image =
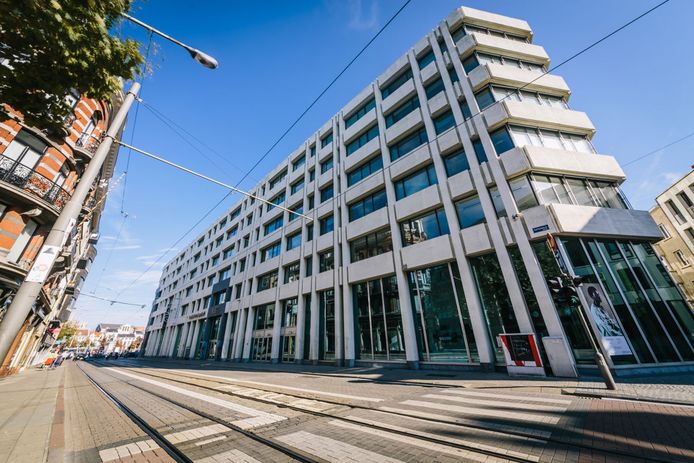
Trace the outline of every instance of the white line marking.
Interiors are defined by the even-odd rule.
[[[464,404],[498,407],[506,407],[524,410],[534,411],[557,412],[566,412],[566,407],[562,407],[534,404],[530,404],[514,402],[504,402],[499,400],[495,401],[487,400],[479,400],[466,397],[460,397],[447,395],[431,394],[426,394],[421,397],[431,399],[438,399],[455,402],[466,403]]]
[[[539,461],[539,457],[517,452],[503,448],[487,445],[477,442],[450,437],[444,434],[436,434],[419,431],[382,422],[375,421],[354,416],[346,416],[346,418],[361,422],[365,424],[374,425],[387,428],[394,431],[405,432],[427,438],[432,438],[449,442],[455,444],[470,446],[483,450],[528,459],[535,461]],[[376,430],[363,426],[356,425],[333,420],[329,424],[346,427],[347,426],[352,426],[370,434],[376,434],[386,438],[403,441],[414,445],[448,453],[458,456],[462,456],[483,462],[487,461],[489,456],[468,451],[464,456],[457,452],[467,452],[461,449],[437,450],[436,448],[426,447],[430,445],[444,447],[448,449],[444,444],[430,443],[406,436],[402,436],[381,430]]]
[[[282,436],[276,439],[291,446],[319,457],[330,462],[343,463],[348,462],[371,463],[403,463],[402,461],[389,457],[336,440],[319,435],[302,431]]]
[[[189,374],[204,377],[226,380],[226,381],[258,385],[263,386],[267,386],[296,391],[343,398],[371,402],[381,402],[385,399],[350,395],[346,394],[335,393],[317,390],[307,389],[268,383],[230,378],[222,376],[190,372],[186,372]]]
[[[235,425],[246,429],[288,419],[286,417],[266,412],[199,393],[133,374],[115,369],[110,366],[105,369],[113,371],[124,376],[130,377],[146,383],[152,384],[165,389],[190,397],[220,406],[224,408],[248,415],[253,417],[232,422]]]
[[[504,394],[500,394],[484,392],[479,392],[471,390],[457,390],[448,389],[440,391],[440,392],[444,393],[475,397],[498,398],[512,400],[517,400],[538,402],[553,403],[565,405],[569,405],[572,400],[567,400],[548,398],[531,396],[527,396]]]
[[[474,416],[482,416],[536,422],[550,424],[555,424],[559,421],[559,417],[549,417],[537,415],[533,415],[517,412],[466,407],[459,406],[448,404],[411,400],[407,400],[399,403],[406,405],[428,408],[452,412],[456,412]]]
[[[551,432],[535,429],[497,423],[486,422],[482,425],[480,423],[462,418],[458,418],[448,415],[444,415],[425,412],[417,410],[404,409],[391,407],[379,407],[378,410],[388,413],[398,413],[416,419],[434,420],[441,421],[455,425],[463,425],[474,424],[483,427],[487,432],[520,432],[525,434],[534,436],[538,438],[545,439],[551,436]]]

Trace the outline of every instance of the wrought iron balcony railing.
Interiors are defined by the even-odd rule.
[[[22,189],[26,192],[53,205],[59,210],[64,206],[71,196],[67,191],[57,184],[34,170],[4,155],[0,155],[0,181],[6,182]]]

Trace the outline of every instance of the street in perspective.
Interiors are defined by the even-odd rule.
[[[225,2],[55,0],[48,2],[0,2],[0,463],[198,462],[493,463],[694,462],[694,124],[690,91],[693,3],[683,0],[578,2],[477,0],[356,0]]]

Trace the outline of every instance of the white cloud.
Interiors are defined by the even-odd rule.
[[[364,0],[351,0],[348,2],[349,14],[349,19],[347,23],[348,28],[355,30],[368,30],[373,29],[378,26],[379,14],[379,7],[376,1],[365,2]],[[369,3],[368,8],[364,3]]]

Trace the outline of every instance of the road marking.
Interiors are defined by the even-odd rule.
[[[227,432],[231,430],[231,429],[220,424],[215,424],[171,433],[162,436],[172,444],[176,444],[184,442]]]
[[[408,400],[401,402],[401,404],[460,413],[473,416],[490,417],[506,419],[511,419],[549,424],[555,424],[559,422],[559,417],[553,417],[527,414],[518,412],[467,407],[431,402],[412,400]]]
[[[455,402],[459,402],[472,405],[476,405],[498,407],[505,407],[533,411],[558,412],[565,412],[567,407],[562,407],[534,404],[530,404],[514,402],[509,402],[473,399],[466,397],[460,397],[447,395],[431,394],[426,394],[421,397],[431,399],[438,399]]]
[[[221,453],[206,457],[201,459],[195,460],[195,463],[261,463],[261,462],[241,451],[236,449],[231,450],[227,451]]]
[[[157,386],[177,393],[213,404],[234,411],[251,416],[251,418],[244,419],[231,422],[231,423],[244,429],[250,429],[279,421],[286,420],[286,417],[266,412],[210,396],[178,387],[148,378],[115,369],[111,367],[106,368],[124,376],[130,377],[146,383],[152,384]]]
[[[303,431],[290,434],[276,438],[276,440],[321,458],[330,462],[342,463],[347,462],[372,463],[405,463],[400,460],[385,456],[381,454],[360,448],[343,442],[319,435]]]
[[[186,373],[198,376],[218,379],[222,379],[227,381],[264,386],[268,386],[283,389],[322,395],[370,402],[381,402],[385,399],[377,398],[367,397],[336,393],[310,389],[301,388],[254,381],[237,379],[221,376],[190,372]]]
[[[387,428],[394,431],[405,432],[427,438],[432,438],[449,442],[455,444],[470,446],[487,451],[504,454],[510,456],[527,459],[534,461],[539,461],[539,457],[517,452],[504,448],[487,445],[478,442],[450,437],[444,434],[437,434],[425,432],[381,422],[354,416],[346,416],[346,418],[366,424]],[[359,428],[364,432],[371,434],[375,434],[390,439],[399,440],[417,446],[428,448],[432,450],[445,452],[483,462],[488,461],[488,456],[481,454],[467,452],[468,453],[463,455],[457,452],[466,452],[462,449],[451,449],[443,444],[429,443],[418,439],[400,435],[381,430],[376,430],[363,426],[355,425],[334,420],[328,423],[338,426]],[[431,445],[440,446],[450,450],[441,450],[427,446]]]
[[[466,390],[460,390],[446,389],[440,392],[444,393],[475,397],[498,398],[513,400],[517,400],[538,402],[553,403],[565,405],[571,404],[571,400],[566,400],[550,398],[527,396],[481,392]]]
[[[108,462],[137,455],[145,452],[154,450],[160,447],[151,439],[142,440],[119,446],[109,448],[99,451],[99,456],[102,462]]]
[[[380,407],[376,410],[388,413],[395,413],[405,415],[411,418],[429,420],[434,420],[441,421],[455,425],[464,425],[469,424],[481,426],[479,422],[453,417],[449,415],[444,415],[414,410],[391,407]],[[522,433],[540,438],[545,439],[551,436],[551,432],[531,428],[495,423],[485,422],[483,426],[487,431],[494,432],[511,432]]]

